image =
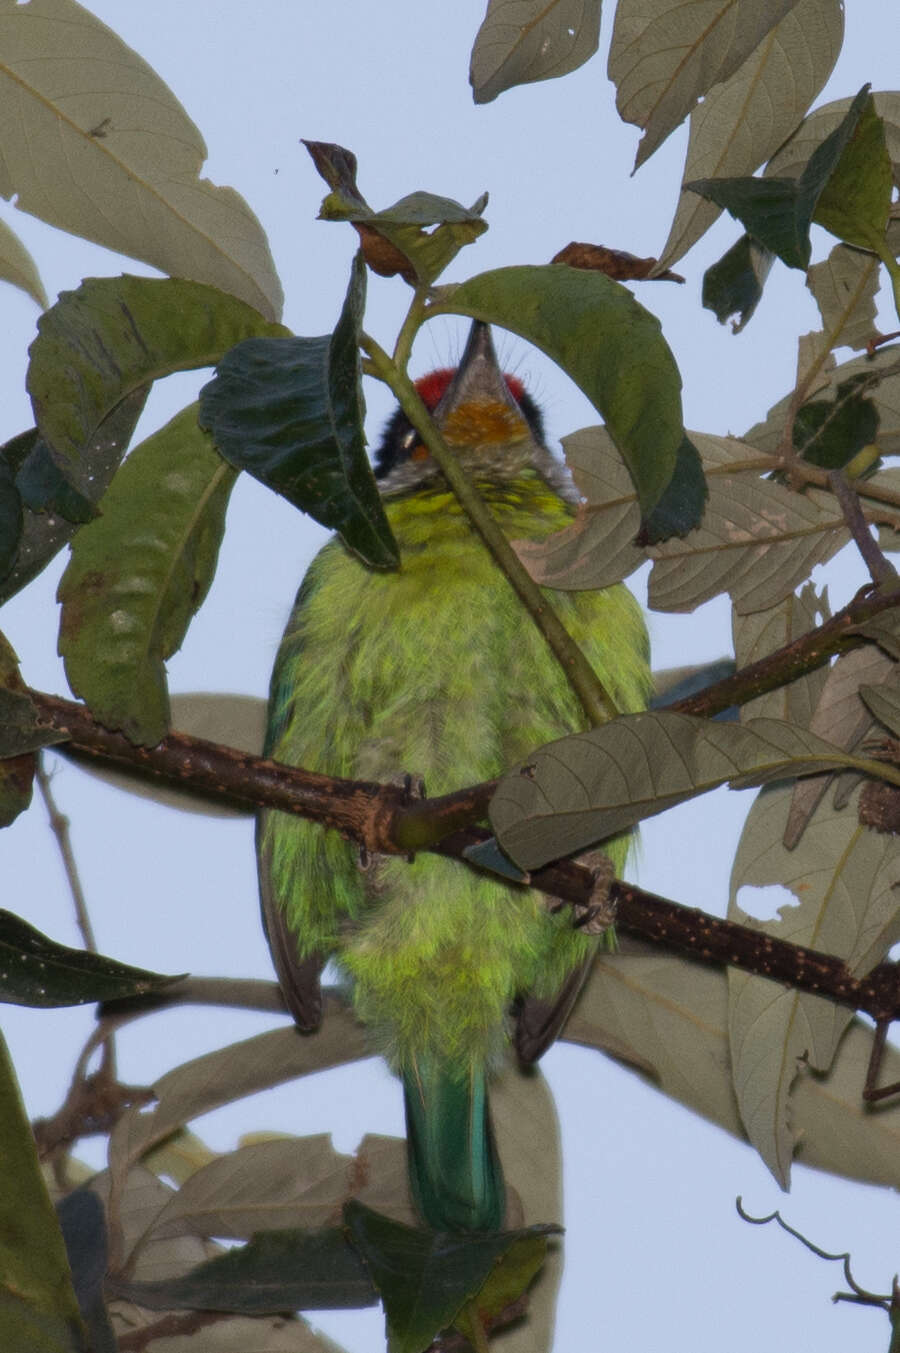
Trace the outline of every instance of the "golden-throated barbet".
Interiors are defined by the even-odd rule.
[[[321,1019],[320,971],[332,959],[351,993],[355,1010],[404,1084],[411,1191],[422,1220],[440,1232],[494,1231],[503,1225],[506,1195],[487,1102],[491,1075],[507,1058],[516,1009],[527,1017],[518,1049],[533,1058],[556,1033],[598,941],[574,926],[569,908],[552,909],[541,893],[427,852],[368,858],[337,832],[267,809],[258,822],[259,877],[265,927],[286,1003],[301,1029],[313,1030]],[[374,466],[402,561],[396,573],[369,570],[335,538],[318,553],[303,579],[280,646],[272,677],[265,753],[278,761],[337,776],[394,783],[405,774],[423,778],[428,795],[439,795],[496,777],[543,744],[586,727],[586,718],[554,656],[480,539],[406,416],[398,410],[387,424]],[[577,498],[564,468],[545,445],[542,416],[519,380],[500,371],[488,326],[476,320],[457,369],[437,371],[416,382],[418,391],[463,467],[510,540],[538,540],[570,523]],[[640,608],[624,585],[600,591],[546,593],[621,713],[644,708],[650,689],[648,639]],[[617,873],[626,863],[628,836],[603,843]]]

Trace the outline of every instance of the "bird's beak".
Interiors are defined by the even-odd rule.
[[[434,418],[450,446],[478,448],[483,445],[510,444],[531,438],[531,431],[516,401],[510,392],[497,358],[489,325],[476,319],[472,325],[466,345],[454,377],[434,411]]]

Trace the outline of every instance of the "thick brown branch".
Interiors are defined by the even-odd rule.
[[[868,587],[861,590],[850,604],[821,625],[762,659],[739,670],[731,676],[667,707],[676,712],[711,717],[735,705],[742,705],[759,696],[784,685],[823,665],[839,652],[863,642],[854,632],[860,625],[884,612],[900,605],[900,590],[874,591]]]
[[[770,936],[759,931],[659,897],[617,879],[610,886],[610,896],[617,909],[616,926],[622,930],[666,948],[718,966],[732,966],[835,1001],[871,1015],[875,1019],[900,1017],[900,964],[884,962],[863,978],[855,978],[840,958]],[[576,907],[590,905],[594,886],[594,872],[572,861],[561,861],[530,873],[529,884]],[[487,830],[471,828],[455,833],[435,848],[438,853],[461,859],[465,849],[489,838]]]
[[[331,827],[355,839],[371,851],[389,850],[387,831],[395,811],[407,802],[405,792],[397,786],[343,779],[288,766],[189,735],[172,732],[153,748],[135,745],[122,734],[108,730],[94,720],[86,706],[33,690],[28,692],[43,724],[66,736],[65,750],[145,774],[217,800],[244,806],[251,812],[260,807],[276,808]]]
[[[30,695],[44,723],[65,736],[74,752],[143,772],[203,794],[253,809],[261,806],[281,809],[337,830],[373,852],[405,852],[424,848],[461,859],[465,848],[488,837],[489,832],[471,825],[484,818],[496,782],[486,782],[437,799],[412,801],[398,786],[342,779],[296,769],[183,734],[172,733],[152,748],[134,746],[122,735],[100,727],[84,706],[31,690]],[[900,1016],[900,984],[896,965],[884,963],[865,979],[855,979],[840,959],[798,946],[653,896],[618,881],[611,889],[623,930],[708,962],[734,966],[832,999],[881,1019]],[[708,717],[783,684],[821,665],[845,646],[861,642],[853,632],[861,624],[900,602],[900,589],[889,594],[861,592],[849,606],[821,626],[773,654],[669,708]],[[589,870],[565,860],[531,874],[531,884],[575,907],[590,903],[595,878]]]

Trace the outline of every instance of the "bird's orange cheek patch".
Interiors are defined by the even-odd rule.
[[[463,404],[448,415],[442,429],[446,440],[450,445],[465,446],[477,446],[483,444],[502,444],[520,440],[528,434],[527,424],[520,414],[507,404],[496,401]]]

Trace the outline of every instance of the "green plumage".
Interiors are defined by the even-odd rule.
[[[369,572],[335,540],[319,552],[303,582],[273,670],[267,754],[280,761],[341,776],[383,781],[407,772],[423,776],[428,795],[438,795],[497,775],[538,746],[585,725],[584,715],[544,642],[449,493],[433,485],[385,503],[403,560],[399,573]],[[425,1218],[439,1230],[490,1230],[502,1224],[503,1189],[486,1107],[485,1076],[507,1044],[510,1005],[524,991],[549,1000],[591,951],[592,941],[572,928],[568,908],[552,916],[540,894],[506,885],[426,852],[414,858],[380,857],[361,869],[357,849],[334,833],[274,811],[262,813],[258,833],[261,885],[271,938],[274,918],[296,945],[297,959],[333,955],[352,984],[356,1008],[405,1082],[413,1193]],[[554,607],[623,712],[644,707],[649,681],[646,633],[638,605],[620,585],[602,592],[551,594]],[[523,469],[507,483],[478,483],[508,538],[539,538],[568,524],[572,510],[534,470]],[[621,837],[605,846],[620,872],[629,842]]]

